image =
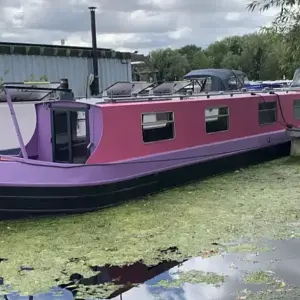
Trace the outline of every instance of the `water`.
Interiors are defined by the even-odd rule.
[[[221,299],[249,286],[254,292],[262,287],[257,284],[251,284],[243,279],[247,272],[254,272],[253,268],[260,267],[267,272],[270,268],[264,265],[273,259],[268,256],[265,262],[256,260],[263,259],[263,255],[273,255],[277,250],[272,251],[268,254],[261,253],[257,258],[254,249],[243,249],[244,254],[231,254],[235,251],[218,244],[242,237],[256,240],[257,237],[266,236],[274,239],[300,237],[299,185],[300,173],[300,165],[288,159],[282,159],[274,162],[218,177],[179,188],[118,207],[83,215],[32,220],[0,222],[1,237],[0,242],[0,281],[2,290],[10,281],[12,289],[29,294],[35,294],[42,291],[48,291],[51,286],[59,286],[67,291],[58,297],[75,297],[80,299],[113,298],[121,293],[123,297],[136,297],[135,293],[146,293],[144,297],[165,297],[166,293],[180,293],[182,299],[188,299],[186,289],[196,289],[202,299],[218,297]],[[172,273],[176,265],[189,257],[195,257],[189,262],[184,263],[185,267],[189,264],[206,272],[205,266],[209,264],[215,276],[224,276],[224,283],[212,284],[211,280],[216,279],[199,273],[179,272],[176,276]],[[285,278],[297,263],[297,258],[292,258],[285,246],[280,244],[288,267],[282,265],[278,262],[269,263],[273,268]],[[211,250],[221,252],[225,250],[230,254],[219,257],[201,259],[198,255],[205,256]],[[273,280],[273,284],[267,284],[265,288],[276,290],[282,287]],[[295,281],[297,276],[293,274],[289,280],[289,284],[300,285]],[[155,283],[159,274],[169,278]],[[294,243],[291,247],[296,254],[298,245]],[[140,277],[136,278],[131,277],[138,269]],[[34,298],[44,299],[45,295],[40,294]],[[247,260],[244,266],[240,264],[243,259]],[[223,266],[225,270],[214,270]],[[280,252],[275,255],[280,260]],[[119,267],[124,264],[130,264],[126,267]],[[168,270],[167,275],[162,273]]]
[[[20,296],[16,294],[7,295],[4,299],[9,300],[41,300],[58,299],[62,300],[83,299],[146,300],[168,299],[189,300],[216,300],[255,299],[260,298],[251,298],[261,291],[265,293],[263,299],[287,299],[286,293],[290,293],[288,299],[300,296],[299,290],[300,286],[300,240],[295,238],[290,240],[277,241],[263,240],[264,244],[270,250],[260,252],[254,251],[243,253],[229,253],[205,258],[201,257],[195,257],[182,262],[174,261],[164,261],[157,265],[149,266],[140,261],[127,266],[91,266],[95,271],[100,271],[96,276],[85,278],[80,274],[71,274],[70,282],[55,289],[51,292],[32,296]],[[100,290],[105,293],[105,284],[111,284],[115,289],[105,298],[100,298],[92,295],[93,291],[97,291],[97,286],[101,285]],[[82,297],[80,291],[83,287],[87,296]],[[22,272],[31,272],[29,268]],[[277,298],[273,298],[275,293]]]

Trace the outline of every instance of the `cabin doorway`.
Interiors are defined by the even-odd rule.
[[[69,163],[84,164],[89,156],[89,150],[88,146],[90,141],[89,137],[88,116],[88,109],[73,109],[52,108],[52,143],[53,161],[61,163]]]

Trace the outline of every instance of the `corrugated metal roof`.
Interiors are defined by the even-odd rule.
[[[53,56],[60,56],[92,57],[92,47],[83,47],[60,45],[32,44],[26,43],[12,43],[0,42],[0,54],[30,55]],[[127,59],[131,59],[132,54],[128,52],[113,51],[112,49],[98,48],[97,54],[98,58],[112,58]]]

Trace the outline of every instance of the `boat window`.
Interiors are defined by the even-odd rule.
[[[224,131],[228,130],[229,126],[229,111],[228,107],[218,107],[212,108],[206,108],[205,111],[206,132],[207,133],[211,133]]]
[[[203,89],[204,92],[211,92],[212,88],[212,78],[210,77],[206,77],[205,81],[205,85]]]
[[[79,111],[70,111],[72,126],[71,133],[72,131],[72,141],[71,139],[72,147],[72,155],[73,159],[72,162],[75,163],[85,163],[89,154],[87,147],[89,140],[87,129],[87,115],[86,111],[82,110],[77,110]]]
[[[237,77],[237,88],[238,90],[243,88],[244,86],[244,77],[245,79],[244,75],[240,75],[238,76]]]
[[[296,120],[300,120],[300,100],[294,100],[294,119]]]
[[[142,129],[143,141],[146,143],[173,139],[175,135],[174,128],[174,112],[158,112],[156,113],[148,113],[142,114]]]
[[[53,141],[52,145],[53,149],[53,161],[57,162],[74,163],[84,164],[89,156],[89,151],[88,147],[89,141],[88,114],[86,109],[81,110],[75,109],[74,110],[66,108],[53,108],[53,134],[52,132]]]
[[[238,88],[238,83],[237,78],[234,74],[228,81],[228,84],[229,90],[237,90]]]
[[[242,77],[245,79],[243,81],[244,85],[249,85],[250,83],[250,82],[247,76]]]
[[[274,102],[263,102],[259,103],[259,123],[260,125],[271,124],[275,123],[277,120],[277,108],[276,101],[272,101]]]
[[[77,114],[77,126],[76,134],[78,138],[86,137],[87,132],[86,131],[86,112],[84,111],[78,111]]]

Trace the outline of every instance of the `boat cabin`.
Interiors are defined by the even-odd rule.
[[[160,97],[134,101],[130,98],[102,103],[90,104],[88,99],[81,99],[76,101],[70,97],[63,100],[48,101],[35,104],[37,120],[36,129],[30,141],[25,147],[28,158],[48,162],[72,164],[86,164],[109,163],[168,153],[175,151],[229,141],[272,132],[285,131],[285,122],[300,125],[299,101],[300,93],[292,91],[288,93],[275,94],[262,94],[248,93],[209,94],[205,96]]]
[[[66,163],[85,164],[90,155],[95,149],[100,139],[101,133],[101,111],[95,106],[78,102],[72,100],[56,101],[45,103],[39,103],[35,104],[36,110],[37,126],[33,136],[26,147],[29,157],[44,161],[62,163]]]
[[[165,96],[125,97],[101,101],[86,99],[75,99],[69,89],[54,89],[44,88],[49,92],[58,91],[60,95],[59,99],[55,98],[37,102],[35,106],[36,116],[36,127],[30,140],[25,146],[16,118],[14,124],[21,146],[21,157],[33,159],[46,162],[70,164],[85,164],[108,163],[119,161],[136,159],[191,148],[264,134],[279,131],[284,131],[288,124],[300,125],[299,101],[300,95],[298,91],[273,92],[257,94],[252,92],[245,92],[209,93],[205,95],[192,95]],[[15,117],[10,96],[7,100],[11,110],[11,115]],[[22,88],[24,93],[31,92],[36,88],[32,87],[26,89]],[[7,87],[7,96],[11,87]]]
[[[13,125],[17,134],[20,146],[22,151],[21,156],[26,157],[28,153],[29,158],[52,162],[75,163],[84,164],[89,157],[90,145],[90,128],[89,121],[93,122],[93,116],[97,116],[97,112],[89,117],[89,105],[75,102],[74,96],[72,92],[68,87],[68,82],[63,80],[59,83],[43,83],[39,82],[13,83],[5,84],[6,93],[0,93],[0,102],[7,101],[13,121]],[[34,131],[31,138],[28,143],[24,144],[23,135],[20,133],[24,130],[20,126],[17,116],[20,116],[20,111],[16,115],[16,111],[13,102],[18,104],[22,102],[24,107],[35,106],[35,116],[26,115],[21,115],[24,126],[24,117],[35,119],[36,123]],[[27,134],[28,128],[25,128]],[[27,154],[24,155],[24,149]]]

